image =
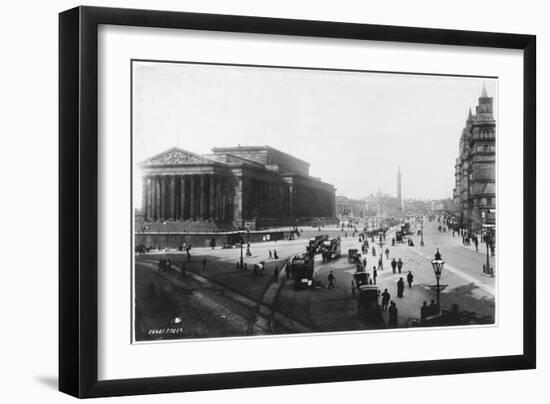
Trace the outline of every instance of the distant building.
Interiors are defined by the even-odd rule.
[[[336,203],[337,215],[339,219],[358,218],[362,218],[366,215],[367,205],[365,200],[361,199],[351,199],[344,196],[336,196]]]
[[[215,223],[217,228],[237,228],[301,223],[302,220],[314,218],[335,218],[336,211],[335,190],[334,186],[309,175],[309,163],[268,146],[239,146],[212,149],[213,154],[200,155],[178,148],[172,148],[139,163],[143,175],[142,214],[145,222],[166,221],[186,223],[193,222]],[[186,230],[185,224],[180,229]]]
[[[390,217],[399,216],[403,213],[402,205],[402,201],[400,202],[398,198],[390,195],[384,194],[379,190],[376,195],[372,194],[365,198],[368,207],[367,211],[369,216],[384,217]]]
[[[474,116],[470,110],[459,143],[459,156],[456,160],[455,169],[455,187],[453,191],[455,214],[463,227],[476,231],[480,231],[484,225],[495,225],[496,194],[495,183],[495,156],[496,124],[493,114],[493,98],[488,96],[485,84]]]
[[[431,201],[431,206],[430,210],[434,213],[444,213],[448,211],[451,207],[453,203],[452,199],[443,199],[441,200],[435,200]]]

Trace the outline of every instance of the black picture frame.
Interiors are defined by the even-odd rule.
[[[496,371],[524,369],[536,368],[536,124],[536,37],[532,35],[480,32],[299,20],[176,12],[88,7],[78,7],[59,14],[59,272],[59,390],[80,398],[281,385]],[[523,207],[524,230],[523,235],[523,353],[519,355],[475,358],[308,368],[304,369],[275,370],[98,381],[98,121],[98,28],[100,24],[299,36],[449,45],[518,49],[523,51],[524,70],[523,85],[523,168],[524,172]]]

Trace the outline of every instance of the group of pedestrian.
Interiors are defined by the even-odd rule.
[[[272,252],[272,250],[268,250],[268,259],[272,259],[277,260],[279,259],[277,251],[274,248]]]
[[[390,294],[386,288],[381,295],[382,300],[381,301],[381,309],[385,312],[387,311],[389,314],[388,327],[396,327],[398,324],[398,310],[396,304],[391,298]]]
[[[396,272],[396,267],[397,269],[399,274],[401,274],[403,265],[403,262],[399,256],[399,258],[396,262],[395,258],[393,258],[390,264],[391,265],[393,274],[397,273]]]

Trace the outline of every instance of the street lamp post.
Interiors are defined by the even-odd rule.
[[[239,232],[240,236],[240,268],[242,269],[244,268],[243,255],[243,245],[244,241],[242,232]]]
[[[423,247],[424,247],[423,233],[424,225],[424,219],[422,216],[421,223],[421,237],[420,246]]]
[[[485,273],[489,275],[494,276],[490,266],[489,256],[490,252],[490,245],[491,245],[493,241],[492,230],[491,232],[492,228],[490,225],[484,225],[482,226],[486,228],[485,236],[486,252],[486,264],[484,270]]]
[[[440,252],[439,254],[439,249],[437,249],[434,260],[431,261],[436,278],[437,284],[437,304],[438,314],[440,311],[440,278],[443,270],[444,264],[445,263],[442,259]]]
[[[383,247],[385,244],[383,241],[381,233],[379,236],[379,240],[378,244],[380,247],[380,261],[379,259],[380,265],[380,269],[383,270]]]

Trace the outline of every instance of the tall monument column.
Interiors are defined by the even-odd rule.
[[[398,166],[397,181],[397,197],[400,211],[403,211],[402,192],[402,179],[401,175],[400,166]]]

